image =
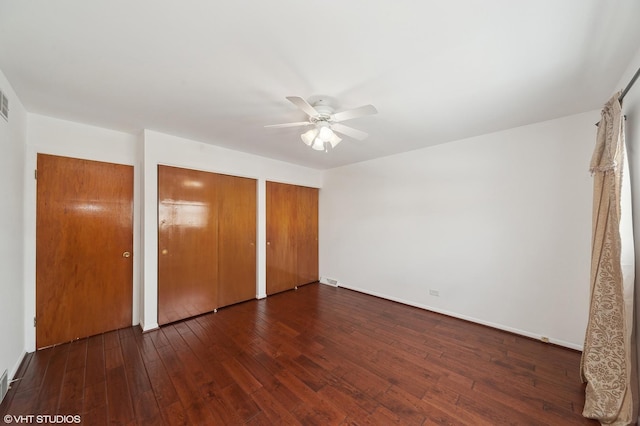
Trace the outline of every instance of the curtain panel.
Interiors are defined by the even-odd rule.
[[[581,379],[586,383],[583,416],[599,420],[601,424],[624,425],[634,423],[634,390],[631,384],[635,368],[633,364],[633,285],[625,287],[621,262],[622,247],[620,230],[622,177],[624,162],[624,120],[618,92],[606,104],[602,112],[597,134],[596,145],[589,167],[594,179],[592,229],[592,248],[590,277],[591,297],[588,321],[581,363]]]

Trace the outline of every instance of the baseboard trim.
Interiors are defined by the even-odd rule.
[[[15,376],[23,362],[28,352],[24,351],[22,354],[9,372],[8,377],[9,375],[9,382],[11,382],[14,378],[15,380]]]
[[[350,286],[340,283],[339,287],[355,291],[395,302],[418,308],[482,325],[525,337],[535,340],[541,341],[541,336],[527,331],[483,320],[469,316],[446,310],[387,295],[382,293],[374,292],[357,287]],[[550,337],[547,343],[582,352],[584,346],[551,337]]]
[[[157,330],[160,328],[158,324],[156,323],[151,324],[149,327],[147,327],[141,323],[138,326],[140,327],[143,333],[151,332],[152,331]]]

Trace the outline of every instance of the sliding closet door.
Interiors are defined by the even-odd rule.
[[[217,279],[218,275],[217,250],[218,227],[216,174],[160,165],[158,169],[158,220],[159,224],[158,239],[158,323],[164,324],[217,309]]]
[[[218,306],[222,307],[243,301],[256,298],[256,197],[257,185],[256,180],[245,178],[223,175],[217,175],[219,211],[218,220],[218,250],[219,272]]]
[[[317,281],[318,277],[318,189],[272,182],[267,182],[266,190],[267,254],[266,258],[267,268],[267,281],[266,286],[267,294],[272,294],[291,289],[297,286]]]
[[[318,281],[319,277],[318,254],[318,189],[298,186],[297,191],[296,222],[297,228],[297,285],[301,285]]]
[[[296,266],[297,256],[295,241],[296,235],[295,216],[296,186],[272,182],[266,182],[266,236],[267,240],[266,257],[266,294],[273,294],[296,287],[297,270]]]

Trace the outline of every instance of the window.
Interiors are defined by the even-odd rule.
[[[8,99],[4,94],[4,93],[0,91],[0,115],[8,121],[8,114],[9,110],[8,105]]]

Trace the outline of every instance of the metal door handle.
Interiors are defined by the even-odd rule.
[[[121,255],[125,258],[129,258],[131,255],[129,251],[126,251]]]

